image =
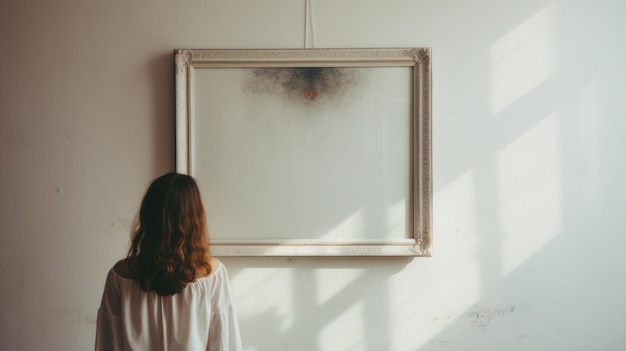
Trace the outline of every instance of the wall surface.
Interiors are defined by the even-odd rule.
[[[626,3],[622,1],[559,0],[479,1],[447,0],[311,0],[314,47],[433,47],[433,118],[434,256],[430,258],[225,258],[238,303],[245,350],[623,350],[626,340],[626,266],[623,255],[626,244],[626,77]],[[107,271],[128,249],[130,224],[149,181],[174,167],[174,48],[304,48],[305,0],[86,1],[82,0],[35,1],[4,0],[0,2],[0,294],[0,350],[84,350],[93,348],[96,315]]]

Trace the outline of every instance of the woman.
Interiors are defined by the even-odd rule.
[[[130,250],[127,258],[117,262],[108,274],[97,321],[96,350],[242,350],[235,306],[226,269],[222,263],[210,256],[205,214],[198,187],[193,178],[178,173],[169,173],[158,178],[151,184],[143,199]]]

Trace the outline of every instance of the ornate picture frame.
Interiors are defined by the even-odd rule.
[[[379,49],[265,49],[258,50],[175,49],[176,101],[176,170],[194,176],[200,186],[206,208],[212,254],[216,256],[430,256],[432,239],[431,122],[431,48],[383,48]]]

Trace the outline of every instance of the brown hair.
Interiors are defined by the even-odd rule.
[[[210,272],[210,256],[205,214],[198,186],[192,177],[176,173],[169,173],[154,180],[148,189],[143,199],[128,255],[128,265],[143,291],[154,291],[163,297],[180,292],[189,282],[193,282],[199,272]]]

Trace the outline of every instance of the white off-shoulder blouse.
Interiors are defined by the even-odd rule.
[[[169,296],[163,297],[154,292],[144,292],[136,281],[120,276],[113,268],[109,271],[104,290],[101,305],[98,311],[95,351],[132,350],[190,350],[241,351],[242,347],[236,310],[226,267],[220,262],[216,269],[207,276],[199,278],[189,284],[179,293]]]

